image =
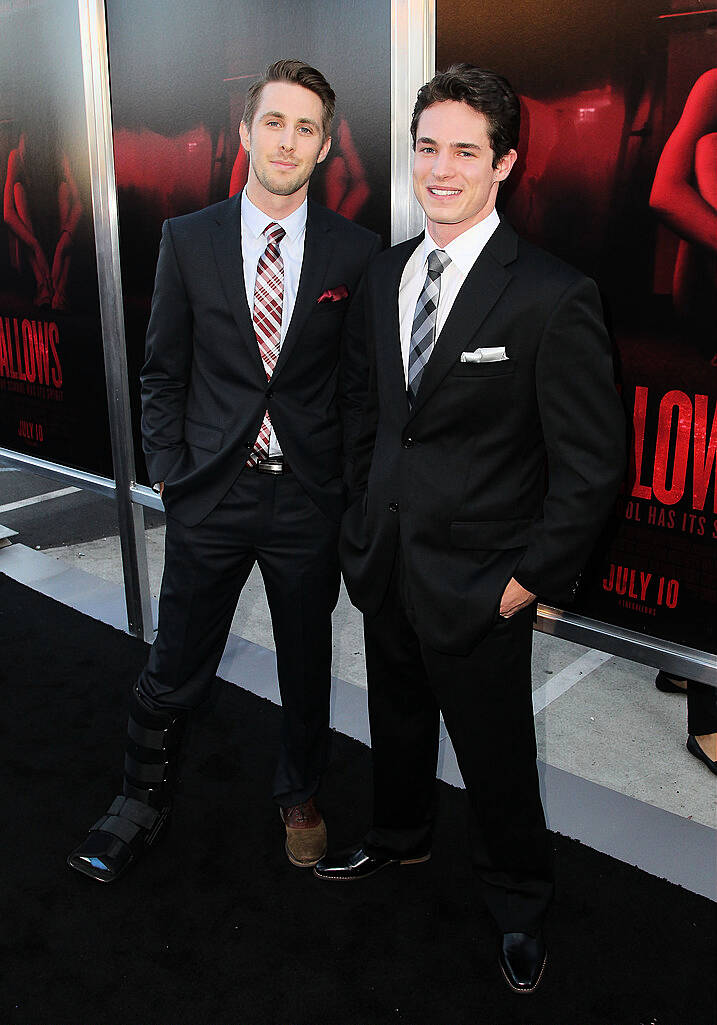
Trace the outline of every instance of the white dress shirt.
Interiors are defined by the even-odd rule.
[[[416,249],[407,262],[402,275],[398,294],[400,337],[404,374],[407,380],[408,359],[412,327],[416,305],[426,279],[428,257],[432,251],[440,249],[448,255],[451,261],[442,274],[436,325],[436,340],[438,339],[458,293],[480,253],[500,223],[499,215],[494,209],[489,215],[442,248],[432,239],[427,228],[423,242]]]
[[[253,310],[255,283],[259,260],[266,249],[267,241],[264,231],[270,223],[277,223],[284,229],[285,234],[279,245],[284,267],[283,300],[280,347],[284,341],[293,312],[298,288],[303,258],[307,212],[307,201],[287,217],[280,220],[272,218],[257,208],[243,191],[241,201],[242,255],[245,288],[250,314]],[[269,448],[269,456],[281,455],[281,449],[275,435],[272,423]]]

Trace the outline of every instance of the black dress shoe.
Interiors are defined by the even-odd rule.
[[[704,763],[712,773],[717,774],[717,761],[711,759],[702,748],[694,735],[688,733],[688,738],[686,744],[687,750],[693,755]]]
[[[669,675],[659,670],[655,680],[655,687],[663,693],[678,693],[684,695],[688,694],[686,686],[682,687],[678,686]]]
[[[321,879],[345,881],[350,881],[362,879],[372,875],[388,866],[421,863],[430,859],[430,852],[424,855],[402,859],[370,854],[360,847],[342,855],[337,855],[332,858],[324,857],[314,867],[314,875]]]
[[[503,933],[499,963],[504,976],[510,988],[516,993],[530,993],[535,991],[541,981],[547,959],[547,950],[541,934],[536,937],[520,932]]]

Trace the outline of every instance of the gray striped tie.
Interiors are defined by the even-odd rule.
[[[442,250],[433,250],[428,257],[428,271],[423,289],[418,299],[414,316],[408,356],[408,383],[407,392],[409,409],[413,409],[423,372],[435,344],[437,312],[440,294],[440,276],[450,262],[450,257]]]

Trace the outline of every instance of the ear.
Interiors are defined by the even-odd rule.
[[[245,122],[242,120],[239,127],[239,133],[242,146],[248,155],[250,152],[250,134],[249,129]]]
[[[328,153],[331,146],[332,140],[332,136],[327,136],[324,140],[318,155],[317,162],[318,163],[322,162],[326,157]]]
[[[499,160],[497,166],[493,169],[494,177],[494,183],[503,181],[508,177],[517,158],[517,150],[511,149]]]

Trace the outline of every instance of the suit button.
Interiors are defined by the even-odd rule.
[[[402,443],[402,447],[405,449],[409,449],[413,447],[414,443],[413,438],[407,437]]]
[[[269,388],[268,388],[265,394],[267,399],[271,399],[273,396],[273,389]]]
[[[388,507],[390,512],[395,513],[397,513],[399,509],[399,505],[395,502],[391,502]]]
[[[249,452],[253,451],[254,447],[253,443],[247,442],[244,446],[246,450],[251,451]]]

